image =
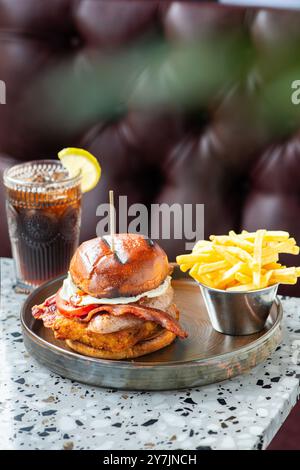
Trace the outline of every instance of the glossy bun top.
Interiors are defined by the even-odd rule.
[[[169,267],[167,255],[159,245],[143,235],[123,233],[114,235],[114,252],[111,248],[111,237],[107,236],[96,238],[82,243],[75,252],[70,264],[70,273],[75,284],[82,290],[92,296],[100,298],[131,297],[156,288],[165,280],[169,272]]]

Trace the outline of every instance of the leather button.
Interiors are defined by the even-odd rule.
[[[82,39],[79,36],[75,35],[73,36],[71,36],[69,42],[70,46],[75,49],[81,47],[83,43]]]

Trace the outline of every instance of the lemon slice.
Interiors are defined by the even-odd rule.
[[[80,171],[82,176],[81,183],[81,188],[83,193],[87,192],[91,190],[96,186],[100,179],[101,175],[101,168],[99,163],[97,159],[89,152],[83,149],[77,148],[65,148],[58,153],[58,157],[62,163],[64,167],[68,170],[71,177],[76,176]]]

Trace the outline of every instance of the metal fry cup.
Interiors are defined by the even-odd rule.
[[[221,290],[206,286],[198,282],[207,310],[213,328],[218,332],[229,335],[249,335],[261,331],[264,327],[277,293],[278,288],[278,284],[261,289],[250,291],[242,291],[238,292]]]

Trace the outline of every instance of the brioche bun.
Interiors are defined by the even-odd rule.
[[[132,297],[156,288],[164,281],[169,272],[169,268],[167,255],[157,243],[142,235],[126,233],[114,235],[114,250],[111,249],[111,236],[106,236],[93,239],[82,243],[75,252],[70,264],[70,273],[76,286],[86,293],[94,297],[101,298]]]

